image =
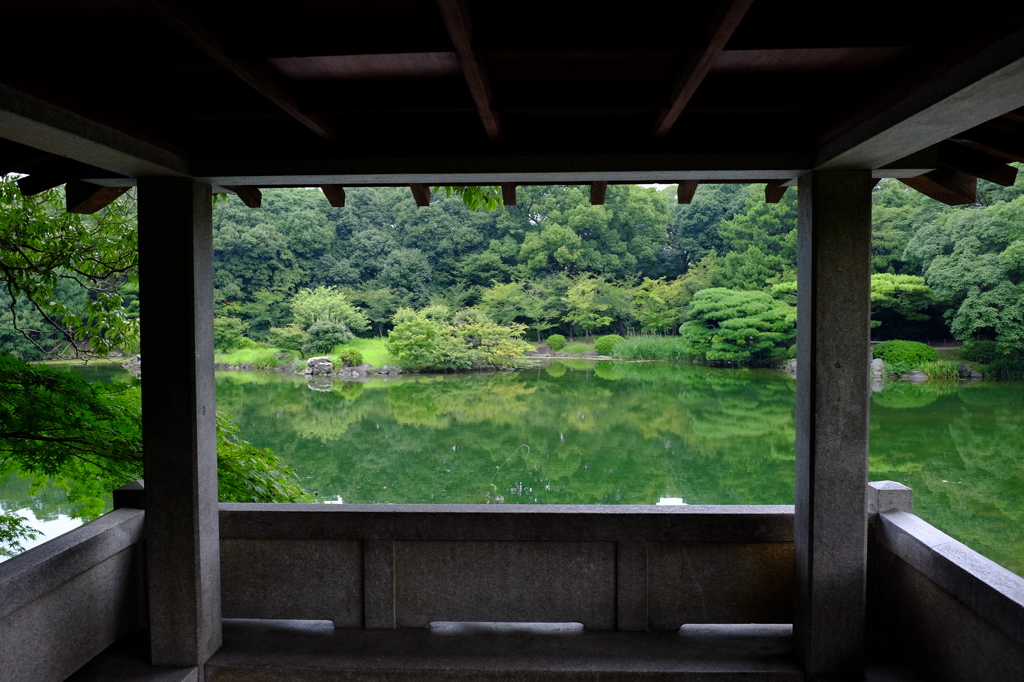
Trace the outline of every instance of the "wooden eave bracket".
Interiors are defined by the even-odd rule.
[[[324,195],[332,207],[339,208],[345,207],[346,196],[344,188],[340,185],[328,184],[330,185],[321,185],[321,189]]]
[[[422,207],[426,207],[430,205],[430,188],[427,184],[416,183],[410,184],[410,188],[417,206]]]
[[[786,184],[790,180],[776,180],[768,181],[765,188],[765,199],[766,203],[775,204],[779,203],[789,188]]]
[[[590,204],[595,205],[604,205],[608,184],[608,182],[600,181],[596,182],[592,182],[590,189]]]
[[[506,206],[515,206],[517,203],[517,187],[516,183],[506,182],[500,184],[502,194],[503,204]]]
[[[699,183],[697,180],[686,180],[678,182],[677,195],[677,200],[679,204],[690,204],[692,201]]]
[[[68,213],[85,214],[92,214],[107,206],[128,191],[129,187],[119,187],[101,186],[81,180],[70,180],[66,183],[65,190],[66,209]]]
[[[917,177],[899,179],[906,185],[942,203],[949,205],[959,205],[976,203],[977,189],[977,177],[958,171],[942,168]]]
[[[258,187],[252,186],[228,186],[227,189],[235,193],[244,204],[250,208],[260,208],[262,203],[262,194]]]

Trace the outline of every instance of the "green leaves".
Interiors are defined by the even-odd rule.
[[[130,193],[96,214],[89,216],[65,212],[62,191],[56,188],[27,198],[22,195],[12,175],[0,178],[0,272],[11,298],[16,301],[27,300],[56,335],[21,330],[41,350],[75,355],[77,351],[73,342],[88,342],[93,352],[103,356],[116,349],[133,349],[138,343],[138,320],[129,316],[123,307],[119,289],[122,285],[137,286],[137,234],[134,202]],[[63,281],[85,290],[88,296],[73,303],[62,288]]]

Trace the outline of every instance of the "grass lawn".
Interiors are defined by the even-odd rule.
[[[368,363],[379,369],[381,367],[385,365],[396,365],[397,361],[388,354],[384,346],[386,339],[382,337],[362,338],[357,337],[353,341],[346,345],[360,351],[363,357],[363,362]],[[344,346],[334,348],[335,353]]]

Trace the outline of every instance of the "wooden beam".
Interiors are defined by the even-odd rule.
[[[340,208],[345,206],[346,195],[342,185],[326,184],[321,186],[322,192],[332,207]]]
[[[841,168],[879,168],[957,135],[966,128],[972,128],[1024,105],[1024,27],[1018,27],[1006,35],[964,52],[955,64],[927,78],[902,85],[820,137],[813,165],[818,169]]]
[[[952,140],[992,155],[1011,161],[1024,162],[1024,136],[1011,134],[988,126],[982,125],[963,132],[952,137]]]
[[[766,203],[775,204],[779,203],[785,194],[788,188],[784,183],[789,182],[788,180],[772,180],[767,183],[765,189],[765,199]]]
[[[669,132],[705,78],[753,3],[753,0],[726,0],[720,6],[719,10],[710,28],[708,44],[704,51],[691,62],[677,81],[672,94],[670,108],[660,116],[655,127],[655,137],[663,137]]]
[[[426,207],[430,205],[430,188],[428,185],[420,183],[413,183],[409,186],[418,207]]]
[[[603,205],[605,202],[605,198],[608,186],[608,182],[592,182],[590,188],[590,203],[593,205]]]
[[[26,174],[31,173],[34,167],[53,158],[53,155],[36,149],[15,143],[7,143],[0,151],[0,176],[12,173],[21,173]]]
[[[692,201],[700,181],[692,180],[685,180],[678,183],[677,194],[677,200],[679,204],[690,204]]]
[[[262,203],[262,194],[258,187],[248,185],[238,185],[225,187],[229,190],[235,193],[242,202],[249,208],[260,208]]]
[[[247,84],[286,113],[321,137],[330,141],[336,141],[338,136],[331,126],[315,115],[304,112],[283,83],[247,63],[229,58],[217,38],[189,13],[170,0],[149,0],[149,4],[164,22],[213,60]]]
[[[963,145],[947,142],[939,146],[940,154],[939,163],[940,167],[972,175],[1006,187],[1014,185],[1017,177],[1018,169],[1003,162],[1003,159],[994,156]]]
[[[32,174],[21,178],[16,181],[23,196],[32,196],[65,184],[72,176],[68,173],[34,172]]]
[[[68,213],[85,214],[93,214],[105,207],[128,191],[129,187],[114,187],[102,186],[79,180],[69,180],[65,187],[65,193],[66,209]]]
[[[517,202],[517,187],[516,183],[506,182],[500,184],[502,193],[503,204],[506,206],[514,206]]]
[[[906,185],[936,200],[948,205],[958,205],[976,203],[977,178],[958,171],[940,169],[918,177],[899,179]]]
[[[489,138],[495,141],[501,137],[501,127],[499,118],[492,106],[492,96],[487,69],[480,54],[472,50],[472,26],[470,16],[464,0],[436,0],[468,86],[475,102],[482,122]]]

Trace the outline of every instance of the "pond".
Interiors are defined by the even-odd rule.
[[[565,361],[517,372],[452,375],[414,375],[363,384],[337,381],[312,391],[303,377],[261,372],[217,374],[218,407],[235,416],[246,439],[261,447],[270,447],[297,470],[305,486],[329,502],[378,503],[749,504],[793,503],[794,382],[780,372],[716,369],[660,364]],[[1024,468],[1019,464],[1024,437],[1024,383],[944,383],[889,383],[871,399],[871,480],[893,479],[914,488],[915,513],[1013,571],[1024,574]],[[9,481],[0,493],[9,504]]]

